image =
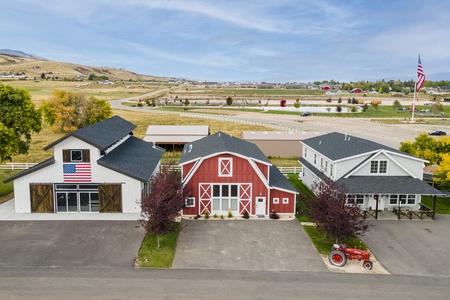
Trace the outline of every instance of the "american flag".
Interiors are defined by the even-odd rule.
[[[82,163],[78,164],[64,164],[63,167],[63,176],[64,182],[91,182],[91,165],[89,164]]]
[[[420,55],[419,54],[418,61],[418,68],[417,73],[418,77],[416,86],[416,90],[417,92],[420,91],[421,88],[425,79],[426,78],[422,67]]]

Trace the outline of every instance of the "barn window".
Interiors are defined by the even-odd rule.
[[[70,158],[72,162],[81,162],[83,161],[82,154],[82,150],[71,150],[70,153]]]
[[[219,176],[224,177],[231,177],[232,175],[232,158],[219,158]]]
[[[283,198],[283,204],[288,204],[289,202],[289,198]]]
[[[188,207],[195,207],[195,198],[193,197],[187,197],[189,198],[185,198],[185,206]]]
[[[279,204],[279,198],[273,198],[273,204]]]

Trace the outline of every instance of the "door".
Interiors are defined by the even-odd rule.
[[[122,193],[121,184],[99,184],[99,210],[102,214],[102,212],[122,212]]]
[[[53,184],[36,184],[30,183],[30,198],[31,212],[46,213],[54,213],[53,190]]]
[[[256,200],[256,215],[266,215],[266,198],[264,197],[257,197]]]

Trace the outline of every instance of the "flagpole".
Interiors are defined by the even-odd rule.
[[[414,117],[415,109],[415,105],[417,94],[416,95],[417,91],[416,89],[417,83],[417,82],[416,80],[414,87],[414,96],[412,106],[412,116],[411,120],[414,124]]]

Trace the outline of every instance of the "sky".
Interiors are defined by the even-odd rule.
[[[364,80],[399,79],[403,80],[416,79],[418,59],[420,53],[424,73],[434,80],[433,74],[444,72],[450,73],[450,1],[442,0],[344,0],[203,0],[45,0],[3,0],[0,12],[0,49],[20,50],[49,60],[96,66],[123,68],[140,74],[206,81],[235,82],[307,82],[329,80],[344,82]]]

